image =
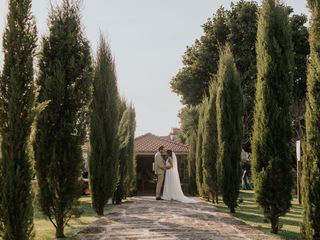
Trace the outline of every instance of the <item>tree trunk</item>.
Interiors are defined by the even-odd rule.
[[[104,214],[104,208],[103,207],[99,207],[97,210],[97,215],[99,216],[103,216]]]
[[[62,217],[58,219],[57,220],[56,235],[57,240],[58,238],[62,238],[66,237],[64,235],[64,222]]]
[[[271,233],[276,234],[278,233],[279,227],[279,218],[277,217],[275,217],[271,219],[271,227],[272,225]]]
[[[235,213],[235,207],[230,207],[230,213]]]

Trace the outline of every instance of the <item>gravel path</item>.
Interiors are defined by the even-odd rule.
[[[76,240],[113,240],[130,239],[134,240],[151,239],[163,240],[184,239],[190,239],[205,240],[212,239],[217,240],[226,239],[237,240],[241,239],[264,240],[272,240],[277,239],[270,235],[267,235],[249,226],[241,221],[232,218],[229,214],[218,212],[212,204],[202,201],[196,204],[185,204],[173,201],[157,201],[152,197],[135,197],[130,199],[127,203],[117,206],[103,217],[78,233],[73,239]]]

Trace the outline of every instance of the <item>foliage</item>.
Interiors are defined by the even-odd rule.
[[[136,123],[135,122],[135,112],[134,107],[131,105],[126,107],[127,108],[123,114],[119,125],[118,134],[120,147],[119,148],[119,182],[117,188],[115,192],[115,200],[117,204],[121,203],[122,199],[123,199],[135,190],[135,183],[136,171],[134,149],[134,139]]]
[[[294,140],[293,144],[295,144],[295,140],[300,140],[304,139],[305,131],[305,104],[307,88],[307,82],[306,78],[307,74],[307,58],[309,54],[310,50],[308,39],[308,31],[305,25],[307,21],[307,16],[300,14],[302,15],[293,14],[290,18],[290,22],[292,33],[292,38],[294,57],[293,86],[294,108],[293,107],[294,130]],[[293,166],[297,165],[294,158]]]
[[[2,193],[0,190],[0,239],[3,239],[4,229],[4,224],[3,226],[4,222],[2,221],[4,221],[3,216],[4,218],[3,214],[2,203]],[[0,149],[0,189],[3,189],[3,186],[2,186],[4,178],[3,180],[3,172],[2,165],[3,167],[2,158],[1,147]],[[0,147],[2,143],[2,139],[0,134]]]
[[[0,134],[2,137],[1,148],[2,156],[1,167],[2,171],[1,202],[1,207],[4,226],[4,239],[17,240],[34,239],[33,220],[33,213],[31,189],[31,184],[32,174],[29,144],[32,126],[35,120],[35,86],[34,82],[33,57],[35,56],[36,40],[36,29],[33,17],[31,13],[31,0],[10,0],[7,18],[7,23],[3,38],[4,62],[3,71],[0,77]]]
[[[181,129],[178,136],[181,142],[188,144],[189,150],[187,158],[188,164],[188,190],[191,195],[196,195],[197,193],[196,167],[197,151],[197,136],[199,121],[198,123],[199,117],[199,107],[185,107],[180,111],[179,116],[181,120]]]
[[[257,67],[258,71],[254,125],[253,130],[252,151],[252,169],[257,202],[263,208],[265,217],[270,220],[273,233],[277,233],[279,229],[279,217],[284,215],[290,208],[292,186],[291,159],[292,118],[291,116],[293,84],[292,78],[293,68],[292,41],[287,9],[282,6],[276,0],[264,0],[263,4],[259,17],[257,40]]]
[[[220,180],[220,186],[224,202],[229,208],[232,214],[237,206],[237,199],[239,194],[240,180],[240,166],[242,145],[243,125],[242,127],[243,111],[243,99],[239,73],[238,73],[230,47],[228,45],[221,53],[219,68],[217,76],[218,84],[216,114],[217,124],[218,146],[218,165]]]
[[[212,81],[210,88],[210,94],[208,100],[208,105],[205,111],[203,120],[204,124],[202,154],[203,158],[202,163],[203,185],[203,191],[209,200],[210,197],[214,203],[218,201],[218,182],[216,165],[217,159],[217,150],[218,146],[217,133],[216,105],[217,91],[217,85],[215,81]]]
[[[178,135],[179,139],[182,143],[186,143],[190,135],[197,131],[198,125],[199,114],[199,110],[198,107],[186,107],[182,108],[178,115],[181,120],[181,124],[179,133]]]
[[[204,96],[209,94],[209,86],[211,78],[217,71],[219,56],[219,47],[225,45],[229,31],[227,25],[227,11],[221,7],[217,11],[203,26],[204,35],[198,40],[198,38],[191,47],[187,47],[187,49],[183,56],[183,67],[171,81],[171,87],[173,91],[182,97],[182,103],[185,104],[195,106],[201,103]]]
[[[245,151],[251,152],[251,144],[254,110],[255,88],[257,75],[256,58],[256,39],[259,7],[256,1],[249,1],[241,0],[236,3],[231,5],[231,9],[227,10],[219,9],[215,15],[205,24],[206,28],[202,37],[198,40],[190,47],[188,47],[183,57],[183,67],[175,77],[171,80],[171,86],[174,92],[181,96],[183,103],[187,105],[182,109],[181,113],[188,112],[188,107],[197,105],[201,102],[204,95],[209,93],[209,84],[211,77],[216,75],[219,58],[219,48],[228,42],[230,46],[235,59],[236,65],[240,75],[244,99],[244,126],[243,147]],[[294,125],[296,133],[296,139],[302,139],[304,135],[304,117],[305,109],[304,102],[306,91],[306,60],[309,52],[308,39],[308,33],[305,24],[307,19],[305,15],[290,14],[294,11],[291,7],[286,7],[290,16],[290,23],[292,31],[292,36],[295,66],[294,69],[294,96],[295,100],[294,111]],[[181,124],[181,138],[184,142],[187,139],[184,126],[188,124],[189,119],[184,114],[180,114]],[[205,61],[202,59],[210,59],[210,61]]]
[[[320,131],[319,127],[320,121],[320,71],[320,6],[318,1],[312,0],[308,0],[308,5],[312,14],[312,18],[309,31],[310,53],[308,64],[308,73],[307,77],[308,81],[307,90],[308,88],[306,107],[306,135],[305,154],[303,160],[303,189],[302,193],[303,199],[303,227],[302,229],[303,239],[320,239],[320,178],[319,180],[320,173]]]
[[[127,176],[125,179],[125,185],[127,189],[126,193],[128,197],[129,196],[132,195],[136,192],[137,188],[137,183],[136,181],[137,175],[136,171],[137,167],[136,158],[134,148],[134,142],[136,126],[136,114],[134,106],[131,104],[129,107],[129,114],[128,121],[130,124],[127,137],[128,141],[124,141],[127,143],[127,156],[128,164],[127,162],[128,167]]]
[[[47,108],[39,115],[35,140],[35,152],[37,176],[39,187],[39,201],[42,211],[49,219],[56,229],[56,237],[64,237],[64,228],[71,217],[73,207],[81,193],[80,168],[83,161],[81,145],[82,146],[86,137],[88,118],[88,107],[91,96],[92,70],[89,44],[83,34],[80,20],[79,5],[77,1],[64,0],[61,5],[53,9],[49,18],[49,33],[43,38],[39,64],[39,73],[38,84],[41,88],[39,94],[39,102],[50,101]]]
[[[204,196],[203,187],[203,167],[202,169],[203,163],[203,148],[204,128],[204,119],[206,110],[208,103],[208,99],[209,98],[205,97],[200,107],[199,108],[199,113],[198,128],[197,133],[196,154],[196,180],[197,190],[200,196]]]
[[[196,159],[197,139],[197,135],[195,131],[192,131],[189,136],[188,139],[187,143],[189,147],[189,150],[187,158],[188,162],[188,189],[190,194],[194,196],[195,195],[197,194],[197,190],[196,173]]]
[[[257,2],[253,1],[246,1],[242,0],[234,4],[231,5],[231,9],[228,16],[228,26],[229,30],[228,41],[235,60],[236,66],[240,74],[241,86],[243,91],[244,103],[244,131],[243,146],[245,150],[249,152],[251,151],[250,140],[252,136],[253,114],[254,105],[255,87],[257,73],[256,60],[256,53],[255,49],[257,30],[258,14],[259,8]]]
[[[93,92],[93,100],[91,104],[90,140],[91,149],[89,156],[89,174],[93,208],[95,209],[98,215],[103,215],[103,210],[109,199],[112,198],[117,186],[119,179],[119,141],[117,136],[119,121],[119,105],[120,99],[118,94],[117,81],[114,60],[109,46],[106,42],[103,36],[101,36],[97,54],[96,66],[94,71]]]

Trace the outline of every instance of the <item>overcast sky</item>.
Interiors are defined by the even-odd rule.
[[[169,82],[182,66],[181,59],[187,45],[191,45],[202,33],[201,25],[213,14],[220,5],[230,6],[231,1],[227,0],[83,0],[82,9],[82,18],[87,36],[95,53],[100,31],[104,33],[109,41],[116,60],[119,92],[135,105],[137,116],[137,129],[136,136],[149,132],[160,135],[167,135],[172,127],[179,127],[179,121],[177,114],[182,105],[178,96],[171,92]],[[45,34],[47,30],[47,18],[49,6],[49,0],[33,0],[33,12],[36,18],[39,35]],[[5,23],[8,0],[0,0],[0,28],[1,38],[0,43],[2,47],[2,35]],[[306,1],[300,0],[286,0],[285,3],[294,7],[295,12],[307,14]],[[2,50],[0,56],[0,64],[3,60]],[[59,2],[59,0],[54,0],[51,2]]]

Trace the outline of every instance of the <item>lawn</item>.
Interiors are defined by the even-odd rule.
[[[235,214],[233,216],[262,231],[270,234],[270,223],[265,223],[263,213],[259,208],[255,202],[254,193],[253,191],[244,191],[244,190],[240,192],[239,199],[243,201],[238,207]],[[298,204],[297,198],[294,198],[292,204],[291,211],[284,216],[280,218],[280,224],[283,224],[281,228],[278,233],[279,239],[288,239],[293,240],[300,239],[300,226],[302,222],[302,217],[301,219],[302,211],[302,206]],[[224,205],[220,198],[220,204],[216,205],[219,210],[225,212],[229,212],[228,208]]]
[[[80,207],[83,211],[81,217],[77,218],[73,217],[69,222],[65,229],[65,233],[66,237],[72,237],[83,228],[90,224],[98,219],[97,215],[91,207],[91,200],[90,196],[84,196],[80,198]],[[55,229],[52,224],[40,211],[36,206],[35,209],[35,213],[34,220],[36,236],[35,240],[50,240],[55,239]],[[109,204],[106,208],[106,210],[113,208]]]

